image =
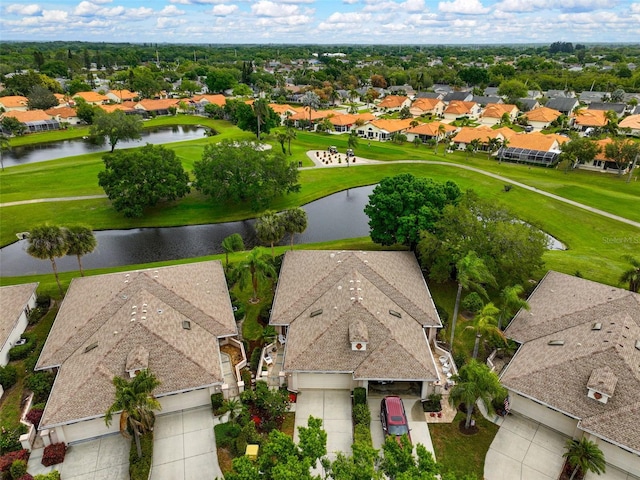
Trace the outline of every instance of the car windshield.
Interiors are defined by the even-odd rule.
[[[407,425],[389,425],[388,427],[388,431],[389,435],[393,435],[400,436],[404,434],[408,434],[408,430]]]

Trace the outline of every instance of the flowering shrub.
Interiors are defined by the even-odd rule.
[[[29,456],[29,452],[25,449],[20,450],[8,453],[0,457],[0,472],[8,471],[15,460],[21,460],[28,461]]]
[[[62,443],[56,443],[45,447],[41,463],[45,466],[49,466],[58,464],[63,462],[67,448],[66,444]]]
[[[20,477],[14,480],[34,480],[34,478],[31,474],[27,473],[25,473],[25,474]]]
[[[37,428],[39,425],[43,414],[43,410],[41,409],[33,408],[26,414],[26,419],[31,423]]]

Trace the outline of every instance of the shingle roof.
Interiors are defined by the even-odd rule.
[[[580,102],[575,98],[571,98],[557,97],[556,98],[552,98],[547,102],[545,106],[562,112],[566,112],[570,113]]]
[[[37,364],[37,370],[60,366],[41,424],[42,428],[103,415],[113,399],[112,377],[125,376],[126,359],[144,361],[140,346],[148,351],[148,367],[162,383],[154,392],[161,395],[224,382],[217,338],[236,334],[236,328],[222,267],[219,262],[202,262],[192,264],[79,278],[74,279],[62,304]],[[182,328],[185,320],[190,321],[190,329]]]
[[[49,115],[53,117],[70,118],[77,117],[76,109],[72,107],[59,107],[57,108],[52,108],[44,111]]]
[[[559,144],[569,140],[569,138],[551,134],[546,135],[538,132],[534,132],[530,133],[522,133],[512,136],[509,140],[508,148],[520,148],[541,151],[550,151],[556,149],[559,145]]]
[[[171,107],[177,107],[181,100],[175,99],[146,99],[142,100],[136,104],[136,109],[143,109],[147,111],[161,110],[165,110]]]
[[[30,298],[38,286],[38,283],[25,284],[10,286],[0,287],[0,348],[5,344],[16,325],[20,316],[25,309]]]
[[[443,104],[441,100],[437,98],[432,98],[420,97],[413,101],[411,105],[411,109],[418,109],[427,112],[431,111],[438,107],[438,105]]]
[[[215,104],[221,107],[224,107],[226,103],[226,97],[221,94],[205,94],[201,95],[197,95],[191,98],[194,102],[199,103],[203,100],[205,100],[210,103]]]
[[[270,321],[274,325],[288,325],[284,369],[289,371],[350,372],[357,378],[424,380],[437,378],[435,364],[423,328],[430,326],[440,327],[441,323],[415,257],[409,252],[357,252],[293,251],[286,254],[280,275]],[[358,324],[357,331],[367,331],[368,342],[366,351],[352,351],[349,341],[354,322]]]
[[[520,311],[504,333],[522,345],[502,376],[502,383],[507,387],[537,400],[580,420],[580,427],[606,439],[640,453],[640,386],[640,350],[635,345],[640,339],[640,294],[555,272],[548,272],[529,299],[530,311]],[[613,393],[606,405],[587,397],[588,384],[602,381],[603,387]],[[563,345],[549,345],[550,340],[563,340]]]
[[[452,139],[453,142],[458,143],[469,143],[473,140],[478,139],[483,143],[487,142],[489,138],[496,138],[497,132],[486,125],[482,125],[477,127],[462,127],[458,132]]]
[[[401,131],[410,128],[413,119],[378,119],[370,122],[370,124],[380,129],[390,133]]]

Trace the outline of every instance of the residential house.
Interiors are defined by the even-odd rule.
[[[614,111],[619,119],[621,117],[625,114],[627,106],[623,103],[598,102],[593,102],[588,105],[587,109],[590,110]]]
[[[288,104],[282,104],[270,103],[269,106],[280,118],[281,123],[283,123],[292,115],[298,112],[299,108],[292,107]]]
[[[578,165],[578,168],[588,170],[617,174],[619,173],[618,167],[614,161],[606,157],[605,150],[606,145],[612,143],[612,139],[607,137],[596,142],[600,149],[593,160]]]
[[[570,139],[561,135],[551,134],[546,135],[538,132],[531,133],[522,133],[512,136],[508,141],[507,145],[502,147],[496,154],[501,160],[519,163],[526,163],[547,166],[552,166],[557,164],[561,151],[559,146]]]
[[[417,92],[415,96],[415,99],[425,98],[429,98],[442,100],[444,96],[442,93],[432,92]]]
[[[424,399],[431,393],[439,393],[447,380],[434,361],[434,354],[442,355],[435,345],[436,335],[441,323],[418,263],[412,252],[303,251],[288,251],[283,261],[269,323],[277,329],[284,346],[284,359],[281,376],[291,391],[303,392],[308,389],[348,389],[362,387],[372,390],[383,384],[387,393],[412,392]]]
[[[392,86],[388,87],[389,92],[395,95],[403,95],[412,98],[414,97],[416,92],[411,85],[405,84],[404,85]]]
[[[5,96],[0,98],[0,108],[4,109],[4,112],[17,111],[28,111],[28,98],[23,96]]]
[[[443,114],[445,106],[444,102],[437,98],[423,98],[418,98],[413,101],[410,107],[410,112],[413,117],[425,116],[427,115],[440,117]]]
[[[450,85],[446,84],[435,84],[431,87],[434,92],[435,92],[444,96],[443,97],[452,92],[453,92],[453,88]]]
[[[133,378],[139,371],[148,369],[161,383],[153,392],[166,413],[210,404],[210,395],[220,391],[226,396],[235,395],[242,386],[227,354],[221,351],[221,346],[227,344],[244,357],[243,345],[234,339],[237,330],[222,265],[216,260],[174,266],[76,278],[71,283],[36,365],[36,371],[56,371],[56,378],[39,427],[40,434],[46,441],[72,443],[117,432],[120,426],[117,414],[110,428],[105,426],[104,413],[114,401],[115,389],[112,382],[114,377]]]
[[[58,101],[58,106],[52,107],[54,108],[67,107],[73,106],[76,104],[73,100],[68,94],[64,94],[54,93],[54,95]]]
[[[36,306],[36,290],[38,283],[16,285],[0,287],[0,367],[6,366],[9,362],[9,350],[17,343],[28,324],[28,319],[30,311]]]
[[[135,109],[136,103],[134,102],[122,102],[124,103],[101,105],[97,105],[100,109],[107,113],[112,113],[115,111],[123,111],[126,113],[132,113],[145,114],[142,110]]]
[[[600,110],[594,110],[582,109],[574,112],[573,118],[574,126],[579,130],[583,132],[590,128],[600,128],[605,126],[610,122],[606,116],[606,111]]]
[[[450,123],[455,120],[464,117],[472,119],[478,119],[481,111],[480,107],[476,102],[458,101],[451,101],[444,110],[443,115],[445,123]]]
[[[640,476],[640,371],[640,294],[561,273],[550,271],[540,282],[528,300],[530,311],[520,310],[506,330],[505,335],[520,344],[516,354],[501,375],[501,382],[508,389],[511,410],[530,418],[546,427],[577,439],[584,437],[597,443],[607,463],[631,475]]]
[[[499,104],[493,103],[487,105],[480,115],[480,122],[485,125],[493,126],[501,123],[505,115],[507,115],[509,119],[509,123],[515,121],[518,115],[519,111],[517,106],[512,104]]]
[[[629,129],[628,134],[635,136],[640,136],[640,114],[636,114],[628,116],[620,121],[618,125],[620,129]]]
[[[608,92],[588,91],[584,91],[579,94],[579,101],[584,104],[589,104],[593,102],[602,102],[604,98],[608,98],[609,94]]]
[[[66,106],[68,107],[62,107],[52,108],[44,111],[45,113],[62,124],[65,123],[71,125],[78,125],[83,122],[78,117],[75,108]]]
[[[580,102],[575,98],[570,97],[566,98],[562,97],[555,97],[557,98],[552,98],[544,105],[547,107],[552,109],[557,110],[564,114],[568,116],[572,114],[576,108],[580,107]]]
[[[332,123],[335,133],[348,133],[358,124],[364,125],[365,123],[376,119],[375,115],[370,113],[358,114],[343,114],[336,112],[334,114],[327,117],[327,119]]]
[[[24,124],[29,133],[61,129],[60,121],[54,119],[43,110],[30,110],[26,111],[16,110],[12,111],[6,112],[0,116],[0,118],[8,117],[12,117]]]
[[[463,102],[471,102],[474,94],[470,91],[451,91],[444,96],[443,100],[446,104],[454,101]]]
[[[521,107],[523,112],[527,112],[538,108],[541,106],[537,99],[525,98],[521,98],[517,100],[519,101],[518,102]]]
[[[386,95],[377,105],[377,107],[389,112],[400,111],[402,108],[411,106],[411,100],[407,96],[391,95]]]
[[[107,94],[106,92],[106,97],[111,101],[118,103],[129,101],[135,101],[139,95],[126,89],[121,89],[119,90],[110,90]]]
[[[411,127],[412,119],[377,119],[369,122],[357,128],[357,132],[360,137],[371,140],[386,141],[391,140],[392,136],[397,133],[404,133]]]
[[[567,90],[559,90],[551,89],[546,92],[546,97],[550,99],[555,98],[575,98],[575,93],[571,91]]]
[[[312,125],[315,129],[315,124],[325,118],[330,114],[334,114],[334,111],[329,111],[325,110],[321,111],[310,109],[310,107],[302,107],[293,115],[289,116],[289,120],[293,121],[296,127],[300,127],[310,121]]]
[[[524,115],[527,121],[534,131],[539,131],[546,128],[562,114],[562,113],[557,110],[552,109],[547,107],[540,107],[527,112]]]
[[[145,114],[156,115],[168,115],[171,113],[171,109],[175,108],[177,110],[181,101],[178,99],[144,99],[137,103],[134,108],[139,111]]]
[[[413,142],[416,137],[420,138],[423,144],[431,140],[440,140],[443,138],[451,135],[458,130],[458,128],[450,125],[439,122],[432,122],[428,123],[420,123],[420,124],[410,128],[406,132],[408,142]]]
[[[224,107],[226,104],[226,97],[221,94],[202,94],[193,96],[191,100],[196,103],[200,104],[203,106],[207,104],[214,104],[220,107]]]
[[[503,127],[495,130],[485,125],[481,125],[477,127],[463,127],[453,136],[451,140],[457,150],[465,150],[468,144],[475,140],[480,142],[478,150],[482,151],[486,151],[490,140],[496,139],[502,142],[505,138],[508,140],[516,133],[507,127]]]
[[[86,102],[92,105],[98,105],[105,104],[109,103],[109,97],[96,92],[90,91],[85,92],[78,92],[72,96],[74,99],[81,98]]]
[[[478,103],[481,107],[485,107],[489,104],[500,104],[504,103],[503,99],[499,97],[495,96],[487,96],[473,95],[472,100],[473,102]]]

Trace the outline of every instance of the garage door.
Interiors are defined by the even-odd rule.
[[[519,413],[568,436],[573,437],[577,427],[578,420],[565,415],[512,392],[510,392],[510,399],[512,411]]]
[[[110,433],[115,433],[119,432],[119,414],[114,416],[113,422],[110,427],[106,427],[104,417],[99,418],[62,426],[57,428],[62,428],[66,443],[72,443],[87,440],[106,435]]]
[[[297,390],[310,389],[347,389],[351,390],[353,387],[353,379],[352,374],[347,374],[299,373],[297,375]]]
[[[209,388],[199,389],[199,390],[161,397],[158,399],[162,406],[162,410],[159,414],[164,414],[168,413],[192,408],[205,405],[210,405],[210,397]]]

